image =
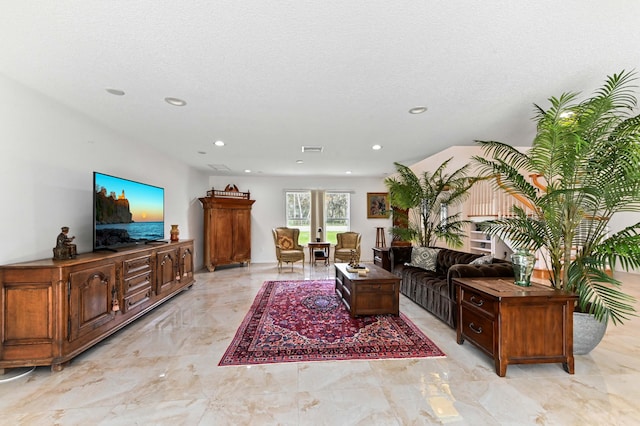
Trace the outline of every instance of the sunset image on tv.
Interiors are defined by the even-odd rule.
[[[95,230],[94,249],[143,242],[159,240],[164,238],[164,189],[162,188],[104,174],[94,172],[94,226]]]

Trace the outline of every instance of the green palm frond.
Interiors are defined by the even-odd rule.
[[[462,246],[464,242],[465,231],[468,221],[461,220],[456,215],[448,217],[445,221],[441,221],[440,214],[441,205],[455,206],[461,204],[468,196],[469,190],[477,179],[466,176],[471,166],[467,164],[448,174],[447,170],[452,157],[440,164],[434,171],[425,171],[418,176],[408,167],[398,163],[394,163],[397,170],[397,176],[386,178],[385,183],[390,193],[390,202],[393,207],[409,210],[409,228],[395,227],[391,229],[392,234],[408,241],[415,241],[422,246],[428,246],[435,245],[438,237],[454,247]]]
[[[625,228],[606,239],[601,243],[594,247],[592,254],[593,258],[614,268],[619,264],[621,268],[627,270],[640,268],[640,224],[636,224]]]
[[[535,207],[529,216],[516,208],[513,216],[491,221],[483,225],[485,232],[510,240],[514,245],[531,249],[545,248],[553,286],[575,292],[579,295],[579,305],[601,320],[621,323],[635,313],[635,299],[621,291],[619,282],[607,273],[607,269],[618,267],[627,270],[640,267],[640,222],[608,236],[608,225],[614,214],[622,212],[640,212],[640,115],[633,113],[637,105],[635,72],[623,71],[607,77],[603,85],[589,97],[581,101],[579,93],[568,92],[548,99],[550,105],[547,109],[534,104],[534,119],[537,125],[537,132],[530,149],[522,153],[506,144],[494,141],[478,142],[486,155],[473,157],[484,176],[499,176],[503,185],[495,185],[527,200]],[[527,174],[540,176],[547,185],[542,189],[534,187],[526,178]]]
[[[571,280],[575,280],[576,291],[580,297],[578,303],[582,311],[592,314],[599,321],[611,320],[615,325],[620,324],[635,314],[635,298],[625,293],[620,290],[622,283],[605,272],[598,263],[592,264],[588,262],[572,262],[568,274]]]

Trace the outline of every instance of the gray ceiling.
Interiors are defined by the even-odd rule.
[[[148,144],[210,174],[237,175],[248,169],[265,176],[276,175],[344,176],[349,169],[353,176],[382,176],[394,170],[393,161],[411,164],[452,145],[472,145],[475,139],[491,139],[527,146],[533,136],[532,105],[567,91],[592,92],[608,75],[625,69],[640,69],[640,0],[451,1],[307,1],[238,1],[3,0],[0,15],[0,72],[96,120],[122,134],[127,141]],[[169,106],[163,99],[172,96],[188,101],[185,107]],[[301,146],[323,146],[323,153],[301,153]],[[408,109],[421,105],[429,107],[425,114],[410,115]],[[105,88],[125,90],[125,96],[110,95]],[[227,142],[221,149],[212,145],[217,139]],[[216,165],[226,166],[230,171],[215,172]],[[375,143],[384,146],[379,152],[370,149]]]

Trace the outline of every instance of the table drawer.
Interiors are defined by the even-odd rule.
[[[395,293],[397,284],[393,283],[368,283],[366,284],[362,283],[358,283],[358,292],[365,293],[365,292],[382,293]]]
[[[488,316],[492,318],[494,317],[496,310],[496,301],[480,293],[474,292],[467,289],[462,289],[462,304],[467,306],[471,309],[483,312]]]
[[[149,287],[138,292],[125,296],[124,301],[124,313],[128,312],[133,309],[149,301],[152,295],[152,289]]]
[[[461,321],[462,333],[468,340],[472,341],[489,353],[493,355],[494,333],[493,321],[474,311],[463,308],[461,314]]]
[[[358,293],[357,298],[356,307],[358,315],[373,315],[390,313],[394,315],[398,315],[399,306],[394,293],[381,293],[365,292],[363,293]]]
[[[125,295],[133,292],[138,291],[142,288],[151,287],[152,283],[152,275],[150,270],[148,272],[135,276],[128,277],[124,279],[124,291]]]
[[[151,263],[152,261],[151,256],[143,256],[138,258],[128,259],[123,262],[124,277],[125,278],[145,272],[151,271]]]

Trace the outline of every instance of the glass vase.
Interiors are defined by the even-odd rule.
[[[511,259],[513,266],[515,280],[515,284],[521,286],[531,286],[531,277],[534,267],[535,261],[535,257],[529,250],[523,249],[518,249],[511,255]]]

